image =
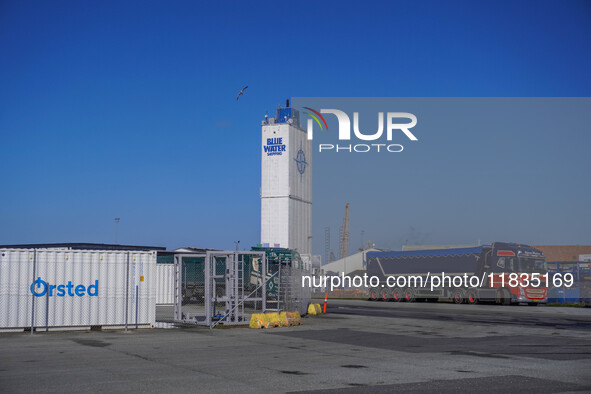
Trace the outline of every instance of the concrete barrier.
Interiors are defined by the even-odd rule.
[[[322,309],[320,305],[321,304],[314,304],[310,303],[308,307],[308,315],[318,315],[322,313]]]
[[[267,328],[267,323],[264,314],[252,314],[249,326],[249,328]]]
[[[309,304],[308,309],[308,315],[317,315],[317,311],[314,305],[315,304]]]
[[[287,320],[290,326],[300,325],[302,324],[301,319],[300,313],[297,311],[293,311],[295,312],[286,312],[286,314]]]
[[[316,309],[317,314],[321,314],[322,313],[322,309],[320,305],[321,304],[314,304]]]
[[[265,313],[257,314],[252,314],[249,326],[249,328],[262,328],[285,327],[293,325],[301,325],[301,317],[298,311],[294,312],[283,312],[280,314],[276,312]]]
[[[268,327],[266,328],[275,327],[279,327],[280,325],[280,320],[279,313],[275,312],[271,312],[273,313],[265,313],[266,319],[267,319]]]
[[[286,312],[281,312],[279,316],[280,318],[280,327],[287,327],[290,325],[288,320]]]
[[[280,326],[284,327],[291,326],[301,325],[301,317],[298,311],[293,311],[295,312],[282,312],[280,315]]]

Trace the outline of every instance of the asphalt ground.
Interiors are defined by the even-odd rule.
[[[561,392],[591,392],[591,308],[575,308],[370,302],[366,301],[330,300],[327,315],[303,319],[303,326],[262,330],[239,328],[210,330],[206,328],[142,329],[128,332],[114,331],[27,333],[0,333],[0,392],[224,392],[403,392],[484,392],[554,393]]]

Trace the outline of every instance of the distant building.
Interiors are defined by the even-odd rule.
[[[535,245],[534,248],[538,249],[543,252],[546,257],[546,261],[584,261],[584,255],[582,260],[579,256],[583,255],[591,254],[591,245]]]
[[[326,275],[332,273],[339,274],[343,273],[346,275],[354,271],[359,270],[365,270],[366,266],[366,253],[372,251],[381,251],[375,248],[370,248],[352,255],[339,259],[327,264],[323,265],[322,269]]]
[[[320,255],[312,255],[311,262],[311,267],[319,269],[321,267],[322,263],[322,256]]]
[[[204,254],[208,251],[216,251],[216,249],[199,248],[191,247],[186,247],[184,248],[179,248],[172,251],[170,252],[175,253],[183,253],[190,254],[188,253],[200,254]]]

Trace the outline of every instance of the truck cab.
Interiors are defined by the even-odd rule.
[[[507,305],[513,303],[527,303],[534,306],[547,300],[547,270],[544,253],[527,245],[513,243],[495,242],[489,247],[483,248],[478,271],[476,275],[485,275],[485,281],[478,293],[478,298],[483,301],[494,301]]]

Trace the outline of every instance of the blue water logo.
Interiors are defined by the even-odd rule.
[[[264,152],[267,153],[267,156],[279,155],[283,155],[281,154],[286,151],[286,146],[283,142],[283,137],[279,137],[277,138],[267,138],[266,145],[265,147],[264,145]]]
[[[298,171],[302,176],[305,171],[306,167],[308,164],[306,161],[305,155],[302,149],[303,148],[300,148],[297,154],[297,155],[294,159],[296,162]]]
[[[57,295],[58,297],[71,296],[77,296],[81,297],[85,295],[92,296],[98,296],[98,291],[99,281],[95,280],[94,284],[86,286],[80,284],[74,286],[70,280],[67,284],[52,285],[38,277],[31,285],[30,288],[31,293],[36,297],[51,296]]]

